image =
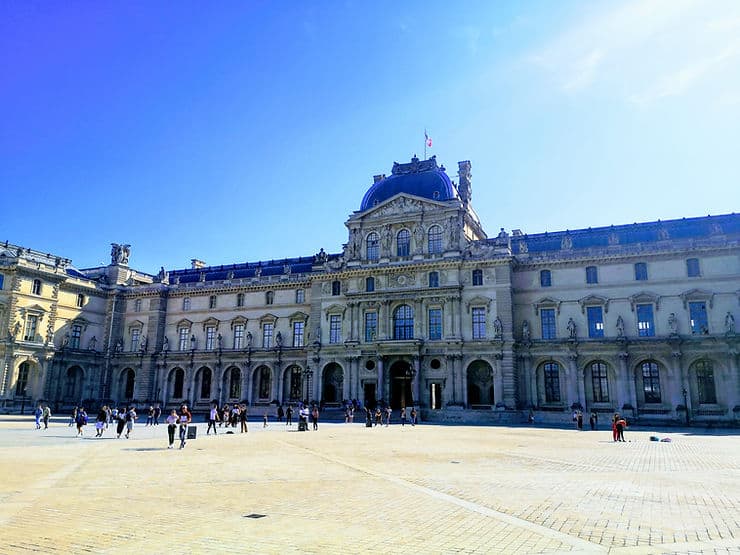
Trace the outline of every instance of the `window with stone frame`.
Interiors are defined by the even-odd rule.
[[[540,311],[541,329],[542,339],[547,340],[552,339],[556,339],[556,324],[555,309],[551,308],[542,308]]]
[[[334,344],[340,343],[342,339],[341,334],[341,330],[342,320],[341,315],[335,314],[330,315],[329,343]]]
[[[699,258],[690,258],[686,260],[687,273],[687,277],[700,277],[701,273],[700,268]]]
[[[332,296],[339,296],[341,293],[341,283],[339,280],[336,280],[332,281],[331,286]]]
[[[262,343],[264,349],[268,349],[272,348],[273,344],[273,340],[274,324],[271,322],[263,322],[263,339]]]
[[[305,301],[305,290],[301,288],[302,289],[297,289],[295,293],[295,300],[296,304],[303,304]]]
[[[639,262],[634,264],[634,273],[636,281],[644,281],[648,280],[648,275],[647,264],[643,262]]]
[[[717,404],[715,379],[712,362],[708,360],[699,360],[692,365],[696,377],[698,397],[699,404]]]
[[[233,330],[234,330],[233,347],[235,349],[242,349],[244,346],[244,339],[245,325],[240,323],[241,324],[235,324]]]
[[[135,327],[130,330],[131,336],[131,351],[134,352],[139,349],[139,344],[141,333],[141,328]]]
[[[179,344],[178,346],[180,351],[184,351],[189,349],[190,345],[190,328],[183,326],[178,328],[178,332]]]
[[[590,366],[592,385],[593,401],[599,403],[604,403],[609,402],[609,395],[608,382],[607,365],[602,362],[593,362]]]
[[[428,279],[430,288],[435,288],[439,287],[439,273],[435,271],[431,271],[433,272],[429,272]]]
[[[690,325],[691,333],[697,335],[705,335],[709,333],[708,326],[708,319],[706,306],[706,302],[700,301],[688,303],[690,319]]]
[[[142,300],[140,299],[135,299],[134,304],[134,312],[141,312],[142,304]]]
[[[304,345],[305,321],[293,321],[293,347],[303,347]]]
[[[274,292],[272,291],[267,291],[265,294],[265,304],[268,305],[272,305],[274,302]]]
[[[82,330],[82,325],[78,324],[73,324],[71,327],[70,341],[69,344],[70,348],[75,349],[79,349],[81,340]]]
[[[662,402],[659,365],[653,361],[643,361],[640,366],[642,377],[644,401],[649,404],[658,404]]]
[[[191,308],[191,299],[188,297],[184,297],[182,303],[182,310],[185,311],[189,311]]]
[[[216,345],[216,326],[207,326],[205,330],[206,339],[205,344],[205,350],[214,350]]]
[[[19,366],[18,373],[18,377],[16,381],[15,396],[22,397],[26,396],[28,383],[29,381],[30,365],[26,360]]]
[[[600,338],[604,336],[604,331],[603,308],[600,306],[590,306],[586,308],[588,324],[588,336],[591,338]]]
[[[647,304],[637,304],[636,309],[638,333],[638,336],[643,337],[651,337],[655,335],[653,305],[649,303]]]
[[[216,295],[212,295],[210,296],[209,297],[209,309],[215,309],[217,304],[217,297]]]
[[[483,271],[480,269],[476,269],[472,271],[472,285],[475,286],[482,286],[483,284]]]
[[[486,338],[486,307],[474,307],[471,309],[472,317],[472,338],[478,340]]]
[[[244,301],[245,297],[244,293],[238,293],[236,299],[236,306],[239,307],[243,307],[244,305]]]
[[[585,268],[586,274],[586,284],[598,284],[598,271],[596,266],[589,266]]]
[[[371,276],[370,277],[366,277],[365,284],[365,288],[366,292],[374,292],[375,290],[375,278]]]
[[[397,237],[397,257],[408,257],[410,254],[410,233],[407,229],[403,229],[398,232]]]
[[[365,342],[374,342],[377,336],[378,322],[378,316],[377,312],[373,311],[365,312]]]
[[[372,261],[377,261],[379,258],[379,241],[378,234],[372,231],[367,237],[366,242],[366,246],[367,260]]]
[[[4,289],[3,288],[4,282],[4,275],[0,273],[0,290]]]
[[[34,279],[32,283],[32,294],[41,296],[42,291],[42,284],[41,280],[37,279]]]
[[[77,294],[76,301],[76,306],[80,308],[84,306],[85,300],[85,295],[83,294]]]
[[[442,309],[437,307],[428,309],[428,336],[429,340],[442,340]]]
[[[556,362],[547,362],[543,364],[543,372],[545,395],[545,403],[557,403],[561,401],[560,386],[560,365]]]
[[[24,337],[24,341],[35,341],[38,324],[38,316],[31,314],[26,316]]]
[[[442,245],[443,235],[442,229],[439,225],[434,225],[429,228],[428,233],[428,250],[429,254],[441,254],[443,249]]]
[[[406,340],[413,339],[414,335],[414,318],[412,308],[408,305],[404,304],[397,307],[394,312],[393,317],[394,330],[393,331],[393,338],[396,340]]]
[[[540,273],[540,283],[541,287],[548,287],[552,286],[552,280],[551,271],[549,270],[541,270]]]

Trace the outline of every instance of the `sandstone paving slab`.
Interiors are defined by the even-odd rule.
[[[647,432],[629,434],[631,443],[613,444],[608,431],[588,432],[531,428],[436,426],[365,428],[361,425],[323,424],[318,432],[299,433],[276,423],[265,429],[251,425],[249,433],[203,436],[204,425],[183,451],[166,449],[166,428],[137,426],[130,440],[103,439],[75,438],[73,430],[57,422],[44,435],[18,422],[0,422],[0,553],[42,552],[47,553],[351,553],[368,551],[394,553],[740,553],[740,440],[735,435],[671,434],[673,443],[649,442]]]

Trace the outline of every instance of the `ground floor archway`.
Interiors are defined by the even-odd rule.
[[[406,361],[400,360],[393,363],[390,369],[389,377],[390,383],[390,397],[389,401],[391,408],[395,410],[405,407],[410,407],[414,405],[414,400],[412,391],[413,371],[411,365]]]

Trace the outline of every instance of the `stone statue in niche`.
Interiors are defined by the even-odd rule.
[[[734,317],[731,312],[728,311],[725,318],[725,330],[727,334],[731,335],[735,335],[735,321]]]
[[[381,232],[381,246],[385,254],[389,254],[391,249],[392,237],[392,233],[390,223],[383,228]]]
[[[525,341],[529,341],[531,338],[531,334],[528,321],[524,320],[522,324],[522,339]]]
[[[618,337],[624,337],[625,327],[624,322],[621,316],[621,315],[617,317],[616,326]]]
[[[671,335],[678,335],[678,321],[675,313],[671,312],[668,317],[668,325],[669,331]]]
[[[415,240],[415,244],[416,252],[418,253],[422,252],[423,248],[424,234],[424,229],[420,223],[416,223],[413,230],[413,235]]]
[[[450,244],[454,246],[458,245],[460,238],[460,231],[458,219],[454,216],[450,216],[448,226],[450,240]]]
[[[501,319],[497,316],[493,323],[494,329],[494,337],[497,338],[501,338],[503,335],[503,325]]]
[[[164,350],[162,351],[168,351],[169,349],[169,342],[167,336],[164,336],[162,349]]]
[[[574,339],[578,338],[577,337],[577,328],[573,318],[569,318],[568,322],[566,327],[569,334],[569,338]]]
[[[88,345],[88,350],[90,350],[92,351],[96,350],[96,345],[97,341],[96,336],[94,336],[89,340]]]

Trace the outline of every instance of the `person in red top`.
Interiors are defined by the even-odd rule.
[[[184,448],[186,444],[186,440],[188,424],[192,421],[192,415],[189,411],[186,405],[182,405],[180,413],[180,426],[179,431],[180,445],[180,449]]]

